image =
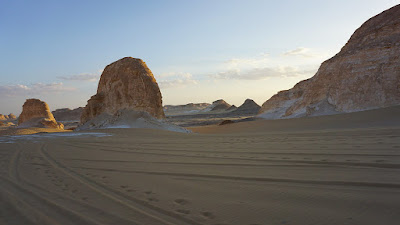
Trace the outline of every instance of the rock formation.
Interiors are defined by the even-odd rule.
[[[8,119],[8,116],[6,119],[6,116],[2,114],[0,114],[0,121],[3,121]]]
[[[232,112],[236,114],[251,115],[256,115],[259,111],[261,107],[255,102],[251,99],[246,99],[245,102],[234,111]]]
[[[239,107],[234,106],[236,105],[232,105],[227,109],[225,110],[228,111],[233,111],[237,109]]]
[[[231,107],[231,105],[226,102],[222,99],[221,99],[214,101],[210,107],[211,109],[211,111],[225,110]]]
[[[322,63],[318,71],[312,78],[300,82],[291,89],[277,93],[264,103],[260,111],[260,117],[272,119],[311,116],[358,111],[391,106],[400,104],[400,4],[366,21],[352,36],[340,52],[330,59]]]
[[[84,124],[90,120],[102,114],[115,115],[119,110],[126,109],[147,112],[152,116],[159,119],[165,118],[164,112],[162,106],[162,97],[157,83],[152,73],[145,63],[140,59],[125,57],[107,66],[104,70],[101,76],[96,94],[89,99],[87,104],[82,113],[81,120],[81,124]]]
[[[80,121],[81,116],[83,111],[83,107],[80,107],[72,110],[68,108],[57,109],[54,111],[52,111],[53,116],[54,116],[57,121]]]
[[[210,106],[210,104],[208,103],[188,103],[190,104],[182,105],[165,105],[163,108],[166,115],[170,115],[187,114],[196,113],[200,112]]]
[[[48,104],[38,99],[27,99],[23,106],[23,109],[21,115],[19,116],[18,125],[20,127],[37,127],[54,128],[63,129],[63,124],[59,123],[58,124],[50,111]]]
[[[11,120],[15,120],[17,117],[12,113],[11,113],[8,115],[8,119]]]

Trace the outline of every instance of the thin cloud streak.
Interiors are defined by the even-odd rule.
[[[27,85],[20,84],[12,85],[1,85],[0,88],[0,95],[3,96],[11,97],[20,96],[28,96],[55,93],[59,93],[72,91],[76,90],[76,88],[70,87],[66,87],[61,83],[50,83],[46,84],[42,83],[33,83],[35,84]]]

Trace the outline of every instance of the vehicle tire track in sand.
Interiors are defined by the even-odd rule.
[[[30,215],[25,215],[32,221],[37,222],[40,224],[59,224],[61,219],[61,224],[87,224],[100,225],[104,223],[85,216],[79,212],[58,204],[58,203],[49,199],[57,199],[48,197],[50,193],[57,196],[57,198],[61,198],[70,202],[72,202],[77,206],[82,205],[82,203],[72,199],[55,193],[38,186],[25,181],[19,176],[18,167],[20,158],[22,151],[17,148],[10,161],[9,168],[9,173],[10,179],[8,183],[14,186],[12,189],[15,193],[8,191],[7,197],[16,209],[21,209],[21,205],[23,205],[23,210],[18,210],[25,213],[30,211]],[[96,209],[87,205],[86,205],[86,209]],[[129,224],[135,224],[135,223],[129,220]],[[2,183],[7,184],[7,180]],[[38,210],[39,207],[43,210]],[[46,211],[46,214],[42,213]],[[26,187],[29,186],[29,189]]]
[[[229,176],[204,174],[177,173],[169,172],[157,172],[134,170],[109,169],[100,168],[81,167],[74,167],[72,168],[94,170],[111,172],[126,173],[146,174],[153,175],[163,175],[181,177],[192,177],[214,179],[234,180],[241,181],[254,181],[265,182],[288,183],[308,184],[327,185],[349,186],[362,187],[367,187],[388,188],[400,189],[400,184],[392,183],[384,183],[362,182],[336,181],[328,180],[311,180],[289,179],[282,178],[260,177],[251,177]]]
[[[140,200],[111,189],[88,178],[72,170],[58,162],[54,159],[44,150],[46,146],[42,146],[39,150],[40,153],[47,162],[55,168],[61,171],[65,174],[69,176],[104,196],[117,202],[137,212],[138,212],[152,220],[151,222],[147,221],[147,224],[160,224],[164,225],[169,224],[169,225],[184,224],[200,224],[187,218],[184,218],[176,214],[162,209],[149,204],[145,202]],[[148,212],[142,209],[143,207],[152,212]]]
[[[247,161],[270,162],[278,162],[297,163],[301,163],[313,165],[327,165],[350,166],[366,167],[381,168],[400,168],[400,164],[378,163],[369,163],[351,162],[347,161],[345,162],[323,161],[301,160],[267,159],[248,158],[236,157],[212,156],[208,156],[204,155],[202,156],[196,155],[192,155],[188,154],[186,155],[174,153],[165,153],[143,152],[133,151],[119,150],[115,150],[102,148],[98,148],[93,150],[88,148],[84,149],[86,150],[115,152],[133,154],[151,155],[170,156],[175,156],[195,158],[203,158],[222,159],[226,159],[243,160]],[[83,146],[77,146],[69,144],[71,146],[81,148],[86,148]],[[125,148],[128,149],[130,148]],[[169,150],[164,150],[167,151]]]
[[[108,224],[112,223],[123,224],[128,224],[133,225],[138,224],[133,221],[124,219],[98,208],[92,206],[86,203],[54,192],[50,190],[44,188],[25,180],[19,176],[18,167],[21,152],[18,148],[12,158],[9,169],[10,178],[21,188],[29,186],[29,191],[33,192],[42,199],[48,201],[57,206],[63,210],[67,212],[67,220],[69,220],[71,214],[75,215],[84,219],[84,224]],[[62,199],[64,203],[69,203],[71,207],[61,206],[54,202],[48,199]],[[81,214],[82,210],[87,214],[95,215],[95,217],[88,218],[88,217]]]

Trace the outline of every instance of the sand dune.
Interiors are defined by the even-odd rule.
[[[15,144],[0,143],[0,224],[246,224],[386,224],[399,224],[400,192],[400,131],[399,106],[380,110],[322,117],[269,121],[256,121],[191,129],[197,133],[183,133],[146,129],[117,129],[95,130],[112,136],[78,136],[42,137],[40,141],[20,140]]]

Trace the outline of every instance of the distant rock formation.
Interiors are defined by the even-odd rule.
[[[227,109],[225,110],[228,111],[233,111],[237,109],[239,107],[234,106],[236,105],[232,105]]]
[[[210,107],[211,109],[211,111],[225,110],[231,107],[231,105],[226,102],[222,99],[221,99],[214,101]]]
[[[245,102],[234,111],[232,111],[236,114],[251,115],[256,115],[259,111],[261,107],[255,102],[251,99],[246,99]]]
[[[291,89],[277,93],[263,104],[260,117],[272,119],[322,115],[358,111],[391,106],[400,104],[400,4],[366,21],[351,37],[347,43],[338,54],[323,63],[316,74],[312,78],[300,82]]]
[[[200,112],[210,106],[212,104],[206,103],[188,103],[190,104],[182,105],[165,105],[163,108],[166,115],[183,114],[187,114],[196,113]]]
[[[17,117],[12,113],[11,113],[8,115],[8,119],[11,120],[15,120]]]
[[[54,128],[63,129],[63,124],[59,123],[57,123],[48,106],[47,103],[44,102],[38,99],[27,99],[23,106],[23,109],[21,115],[19,116],[18,125],[20,127],[37,127]]]
[[[57,121],[80,121],[81,116],[84,108],[82,107],[80,107],[72,110],[68,108],[57,109],[54,111],[52,111],[53,116],[54,116]]]
[[[6,116],[2,114],[0,114],[0,121],[3,121],[8,119],[8,116],[6,119]]]
[[[81,124],[84,124],[90,120],[104,113],[111,115],[115,114],[122,109],[131,109],[131,110],[147,112],[152,116],[159,119],[165,118],[164,112],[162,106],[162,97],[157,83],[152,73],[145,63],[145,62],[140,59],[130,57],[126,57],[112,63],[105,68],[101,76],[96,94],[89,99],[87,104],[82,113],[81,120]]]

